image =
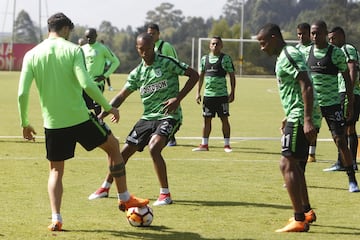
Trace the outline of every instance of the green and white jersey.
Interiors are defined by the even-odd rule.
[[[319,73],[311,70],[311,74],[318,99],[319,103],[321,107],[326,106],[331,106],[336,104],[340,104],[340,98],[338,92],[339,92],[338,83],[338,74],[327,74]],[[338,72],[343,72],[347,70],[347,65],[344,53],[340,48],[334,46],[331,55],[331,64],[338,69]],[[314,58],[320,62],[320,60],[326,58],[327,53],[330,46],[330,43],[326,48],[318,49],[314,44],[313,48]],[[311,46],[307,50],[305,58],[309,62]],[[334,71],[334,69],[330,69],[330,68],[326,71]]]
[[[280,98],[287,121],[292,122],[300,122],[303,126],[304,122],[304,103],[303,101],[301,87],[298,80],[296,78],[300,72],[307,72],[311,81],[311,77],[309,73],[309,69],[305,62],[302,54],[299,50],[292,46],[286,45],[282,50],[278,57],[277,57],[275,69],[276,76],[278,83]],[[313,122],[315,126],[319,128],[321,124],[321,118],[320,109],[314,92],[314,101],[313,108],[314,106],[313,117]],[[287,51],[289,58],[286,54],[285,51]]]
[[[344,44],[341,48],[343,51],[345,55],[347,64],[350,61],[355,61],[358,69],[359,65],[359,53],[355,47],[350,44]],[[339,73],[338,76],[338,80],[339,92],[346,92],[346,88],[344,79],[341,73]],[[359,76],[359,71],[357,71],[357,75],[355,80],[354,85],[353,93],[357,95],[360,95]]]
[[[188,65],[173,58],[157,54],[156,53],[154,63],[150,66],[146,66],[143,60],[135,69],[131,71],[124,87],[131,92],[139,90],[144,109],[143,114],[141,118],[147,120],[159,120],[168,118],[172,118],[181,121],[182,119],[182,112],[180,107],[173,113],[165,115],[164,110],[164,102],[171,98],[177,97],[179,90],[179,81],[178,76],[183,75],[188,67]]]
[[[82,46],[83,51],[85,56],[85,60],[87,69],[90,75],[93,80],[97,77],[102,75],[106,78],[110,76],[120,65],[120,61],[112,51],[104,45],[98,42],[93,43],[95,44],[86,44]],[[110,66],[105,73],[104,71],[105,67],[107,63],[111,65]]]
[[[204,79],[205,86],[204,87],[204,96],[209,97],[217,97],[228,96],[227,82],[226,77],[212,76],[205,76]],[[236,71],[234,69],[234,68],[232,60],[230,56],[224,53],[221,64],[222,67],[227,73]],[[206,55],[201,58],[201,62],[200,71],[202,72],[206,72],[206,59],[207,55]],[[214,54],[209,54],[209,63],[213,64],[217,62],[220,56],[212,55]]]
[[[41,109],[45,128],[52,129],[64,128],[76,125],[89,119],[89,113],[82,96],[83,90],[107,111],[111,109],[111,106],[103,96],[99,89],[90,78],[85,66],[83,53],[80,47],[62,38],[50,38],[45,40],[29,51],[25,54],[20,77],[18,93],[18,104],[21,122],[21,126],[25,127],[29,125],[28,114],[29,96],[32,83],[34,79],[39,93]]]
[[[159,39],[155,44],[154,50],[158,53],[167,56],[172,57],[176,59],[178,59],[178,57],[175,49],[170,43]]]
[[[309,44],[304,44],[298,43],[295,47],[305,56],[306,53],[309,46],[313,45],[313,43],[311,42],[307,43]]]

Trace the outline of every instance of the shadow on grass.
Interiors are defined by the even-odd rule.
[[[69,230],[65,232],[99,233],[103,233],[112,235],[116,237],[120,237],[128,239],[137,239],[156,240],[160,239],[173,240],[255,240],[251,238],[206,238],[197,233],[189,232],[184,232],[174,231],[169,228],[165,226],[149,226],[151,227],[140,228],[141,232],[118,231],[108,230],[73,230],[75,231]]]
[[[292,209],[291,206],[280,205],[274,204],[265,203],[245,202],[224,201],[191,201],[181,200],[177,200],[172,204],[183,205],[203,206],[214,207],[222,207],[241,206],[245,206],[266,208],[283,209]]]
[[[351,236],[353,235],[358,237],[360,234],[360,228],[357,228],[345,226],[336,226],[328,225],[312,224],[312,226],[314,226],[311,230],[318,228],[323,228],[321,231],[321,232],[312,231],[313,234],[325,234],[334,235],[332,234],[340,235],[345,236],[343,235]],[[326,228],[329,228],[329,230],[324,229]],[[338,238],[341,239],[341,237]]]

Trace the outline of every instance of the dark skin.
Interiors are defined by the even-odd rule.
[[[149,151],[154,164],[154,169],[157,174],[160,185],[163,188],[168,188],[168,183],[166,166],[165,161],[162,155],[162,151],[167,143],[167,137],[165,136],[154,134],[151,138],[148,144]],[[174,112],[179,106],[184,97],[188,94],[198,81],[199,77],[198,73],[193,69],[188,67],[183,75],[189,77],[184,86],[175,98],[170,98],[163,103],[164,107],[164,113],[166,114]],[[136,48],[139,55],[143,60],[147,66],[151,66],[154,62],[155,58],[154,43],[153,37],[149,34],[142,34],[137,37],[136,44]],[[132,92],[124,88],[109,102],[112,106],[117,108],[121,106],[125,100]],[[121,151],[125,164],[128,160],[138,149],[137,145],[132,145],[125,143]],[[114,178],[109,174],[105,178],[107,182],[112,183]],[[108,113],[103,112],[98,116],[101,118],[105,117]]]
[[[303,169],[298,165],[299,161],[306,161],[306,159],[297,159],[293,156],[281,156],[280,167],[293,208],[295,213],[303,213],[303,205],[309,205],[308,195],[306,182]],[[308,76],[307,72],[299,72],[296,78],[300,85],[302,93],[302,97],[304,102],[304,124],[303,129],[306,137],[310,142],[314,140],[316,136],[316,129],[312,121],[313,99],[313,89],[311,81]],[[262,31],[260,31],[257,36],[260,45],[260,49],[265,52],[270,56],[274,55],[278,56],[286,44],[282,37],[282,36]]]

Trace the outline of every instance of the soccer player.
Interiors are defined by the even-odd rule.
[[[313,87],[309,73],[308,68],[300,51],[294,47],[286,44],[281,33],[280,29],[277,25],[269,23],[260,29],[257,35],[261,50],[265,52],[270,56],[277,56],[275,69],[279,90],[281,102],[286,116],[286,121],[283,129],[282,144],[282,155],[280,163],[280,168],[285,181],[287,190],[294,210],[294,217],[289,219],[288,225],[275,231],[278,232],[303,232],[309,230],[309,223],[316,221],[316,216],[310,205],[304,172],[304,168],[300,167],[301,162],[306,162],[308,153],[309,143],[316,137],[316,130],[315,119],[320,122],[321,116],[313,117],[315,101]]]
[[[154,39],[155,45],[155,52],[159,53],[160,54],[178,59],[178,57],[175,48],[168,42],[161,39],[160,38],[160,32],[159,27],[156,23],[151,23],[147,25],[147,33],[151,35]],[[176,146],[177,144],[176,140],[175,135],[170,136],[167,146]],[[181,124],[182,123],[180,123],[179,128]]]
[[[359,170],[356,162],[358,143],[358,137],[356,131],[356,123],[359,119],[360,107],[360,97],[359,74],[359,53],[356,48],[352,45],[346,43],[345,38],[345,32],[342,27],[337,26],[332,29],[328,34],[329,42],[334,45],[342,49],[346,57],[346,61],[348,66],[350,78],[353,86],[354,86],[353,91],[354,95],[353,110],[354,110],[353,115],[351,119],[346,119],[346,139],[348,142],[348,146],[352,155],[352,159],[353,165],[354,170]],[[338,74],[339,89],[341,105],[343,106],[343,110],[347,108],[346,95],[346,89],[344,79],[341,74]],[[336,163],[329,168],[323,170],[325,171],[334,171],[345,170],[341,161],[341,156],[342,155],[338,154],[338,159]]]
[[[140,90],[140,95],[144,110],[143,115],[130,132],[122,149],[121,153],[126,163],[131,156],[137,151],[142,151],[148,145],[149,150],[160,185],[160,195],[153,205],[157,206],[171,204],[172,200],[169,189],[167,174],[166,164],[162,155],[162,151],[171,135],[177,130],[182,118],[182,112],[180,103],[198,81],[199,76],[197,72],[186,64],[173,58],[156,53],[154,49],[154,41],[152,36],[147,33],[141,33],[136,40],[136,48],[142,59],[141,63],[129,74],[126,84],[123,88],[111,101],[112,107],[119,107],[124,102],[126,98],[136,90]],[[90,200],[107,196],[113,179],[109,173],[101,187],[95,192],[89,196]],[[184,75],[189,77],[183,88],[179,91],[179,75]]]
[[[85,31],[85,36],[87,39],[87,44],[83,45],[82,47],[85,57],[86,66],[91,78],[94,80],[103,93],[105,86],[105,80],[119,67],[120,63],[119,59],[116,56],[110,49],[103,44],[97,41],[97,34],[96,29],[90,28]],[[89,109],[93,109],[96,115],[100,114],[101,110],[101,106],[92,99],[84,92],[84,98],[87,105]],[[104,72],[105,67],[108,69]]]
[[[20,77],[18,93],[18,105],[23,135],[25,139],[34,141],[36,132],[30,124],[28,117],[29,96],[32,83],[34,79],[40,96],[40,102],[44,124],[47,156],[50,170],[48,182],[48,191],[52,215],[52,222],[48,229],[52,231],[61,231],[63,222],[60,211],[63,192],[63,179],[65,161],[73,157],[77,141],[88,151],[100,146],[107,154],[109,169],[111,174],[115,180],[118,192],[119,208],[124,211],[130,207],[148,205],[149,199],[139,199],[129,194],[126,183],[125,164],[119,149],[119,142],[104,123],[100,123],[96,117],[90,114],[82,97],[82,89],[101,105],[107,113],[112,114],[112,122],[119,122],[119,112],[107,102],[96,85],[90,78],[85,67],[83,54],[79,46],[67,41],[74,25],[70,19],[62,13],[58,13],[51,16],[48,20],[48,38],[26,53],[24,58]]]
[[[310,26],[309,24],[304,22],[297,25],[297,36],[299,40],[299,42],[296,46],[297,50],[298,48],[305,56],[306,49],[314,43],[311,41],[310,32]],[[316,162],[316,154],[317,136],[314,141],[310,143],[309,150],[309,154],[307,162]]]
[[[218,36],[215,36],[211,38],[209,46],[210,54],[206,55],[201,58],[201,69],[199,81],[197,89],[196,101],[199,105],[201,102],[201,89],[205,80],[203,104],[203,120],[204,118],[202,133],[202,142],[199,147],[192,149],[192,151],[209,151],[208,144],[212,126],[212,120],[217,114],[222,123],[222,129],[224,140],[224,152],[230,152],[233,150],[230,146],[230,124],[228,119],[229,115],[229,103],[233,102],[235,98],[235,76],[233,63],[231,57],[221,51],[223,47],[222,39]],[[226,75],[229,74],[230,82],[230,93],[228,93]]]
[[[349,192],[359,192],[359,188],[356,179],[352,161],[352,155],[347,145],[345,134],[345,126],[344,111],[341,105],[338,84],[338,74],[340,73],[344,79],[348,103],[346,111],[346,119],[352,119],[354,102],[353,87],[349,73],[345,55],[341,49],[327,42],[327,24],[323,21],[315,21],[311,26],[311,36],[314,43],[308,50],[306,54],[307,63],[310,69],[314,85],[321,110],[322,115],[325,119],[341,157],[344,166],[348,176],[349,182]]]

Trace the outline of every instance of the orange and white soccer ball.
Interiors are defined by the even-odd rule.
[[[150,226],[153,220],[153,216],[154,217],[152,208],[147,205],[145,206],[140,208],[138,207],[133,207],[128,209],[126,214],[127,220],[129,223],[131,225],[135,227],[141,227]]]

